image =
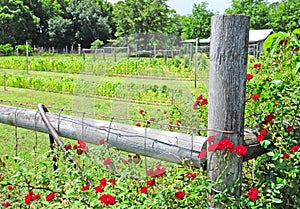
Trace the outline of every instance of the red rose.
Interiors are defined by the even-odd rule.
[[[267,124],[272,121],[275,117],[271,112],[270,114],[265,117],[264,120],[266,124]]]
[[[66,146],[65,144],[65,149],[67,152],[67,150],[71,149],[71,144],[67,144]]]
[[[267,135],[267,130],[265,129],[263,129],[260,131],[260,135],[265,136]]]
[[[193,109],[196,110],[198,105],[199,104],[201,99],[203,98],[202,94],[200,94],[197,98],[195,102],[194,101],[194,105]]]
[[[108,194],[104,194],[100,196],[99,199],[100,201],[106,205],[113,205],[117,202],[113,196]]]
[[[77,154],[80,155],[84,152],[83,151],[82,149],[77,149]]]
[[[10,190],[14,189],[13,188],[12,185],[8,185],[7,189]]]
[[[253,77],[253,75],[251,74],[247,74],[246,76],[246,80],[251,80]]]
[[[24,203],[28,205],[29,204],[31,204],[29,203],[35,199],[35,196],[32,190],[30,190],[25,197],[24,202]]]
[[[24,202],[26,205],[30,204],[31,200],[30,198],[26,198],[26,196]]]
[[[54,193],[52,192],[48,194],[46,198],[47,201],[52,201],[50,200],[54,199]]]
[[[113,161],[109,158],[106,158],[108,159],[105,159],[103,163],[106,167],[108,165]]]
[[[160,177],[164,175],[166,171],[165,168],[162,168],[158,167],[154,172],[154,173],[156,177]]]
[[[100,145],[104,144],[105,143],[105,139],[100,139],[99,144]]]
[[[230,151],[233,149],[233,143],[229,140],[231,139],[226,138],[224,139],[219,141],[217,146],[216,149],[217,150],[221,150],[226,149]]]
[[[155,119],[155,117],[154,119],[153,117],[148,120],[151,121],[151,122],[156,120]]]
[[[260,94],[254,94],[254,96],[253,94],[251,98],[254,100],[256,100],[260,98]]]
[[[99,193],[103,192],[103,188],[100,184],[98,187],[97,185],[94,189],[97,194],[99,191]]]
[[[288,126],[287,129],[287,131],[292,132],[294,129],[294,127],[292,126]]]
[[[196,178],[196,174],[194,173],[187,173],[186,172],[185,177],[192,179]]]
[[[218,146],[218,143],[215,143],[208,146],[208,151],[210,152],[215,151]]]
[[[295,152],[299,150],[300,149],[300,145],[296,145],[298,146],[292,146],[290,149],[291,152]]]
[[[81,190],[81,191],[85,191],[90,189],[90,184],[88,182],[88,184],[82,187]]]
[[[152,168],[150,169],[146,172],[146,176],[150,176],[151,177],[156,176],[154,174],[154,170]]]
[[[260,134],[260,135],[257,136],[257,141],[260,142],[266,137],[264,136]]]
[[[139,123],[137,123],[136,126],[140,127],[142,125]]]
[[[40,195],[38,194],[36,195],[34,195],[34,199],[38,199],[36,200],[40,199]]]
[[[246,154],[247,148],[245,146],[241,145],[237,145],[237,146],[233,148],[233,151],[237,153],[238,156],[242,156],[240,155],[246,156]]]
[[[208,103],[208,99],[206,98],[204,98],[201,103],[200,105],[202,106]]]
[[[78,148],[82,148],[84,152],[85,150],[85,153],[88,149],[86,143],[81,139],[79,139],[78,142],[79,145]]]
[[[251,188],[248,192],[248,194],[247,194],[250,199],[254,201],[256,201],[258,196],[258,189],[256,188]]]
[[[214,136],[209,136],[206,141],[209,142],[211,142],[215,140],[215,136],[213,135]]]
[[[107,182],[106,178],[102,178],[100,181],[100,185],[103,187],[106,187],[107,183]]]
[[[282,153],[282,158],[287,159],[291,156],[289,155],[291,154],[285,153],[283,155]]]
[[[115,180],[113,179],[109,179],[108,181],[113,187],[115,184]]]
[[[147,183],[147,186],[150,187],[155,185],[155,180],[153,178],[151,181],[150,179]]]
[[[200,159],[205,157],[206,155],[206,149],[202,149],[198,155],[199,160]]]
[[[177,193],[176,191],[175,197],[176,199],[181,200],[184,198],[185,194],[186,193],[182,191],[178,191]]]
[[[146,113],[146,111],[144,110],[140,110],[139,113],[144,117]]]
[[[168,111],[164,110],[163,114],[167,114],[167,112]]]
[[[261,64],[259,63],[255,63],[253,67],[256,68],[260,68],[261,66]]]
[[[141,188],[140,191],[142,193],[147,193],[148,187],[145,186]]]
[[[6,201],[4,205],[4,208],[6,208],[10,206],[10,202]]]

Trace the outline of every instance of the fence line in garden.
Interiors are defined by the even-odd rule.
[[[226,184],[235,184],[233,194],[237,196],[241,196],[241,174],[243,161],[259,156],[263,151],[254,134],[250,135],[245,132],[244,125],[244,117],[247,61],[248,53],[249,17],[242,15],[222,15],[212,17],[211,43],[210,50],[209,103],[208,110],[208,127],[204,130],[208,132],[208,138],[214,137],[214,141],[207,141],[207,137],[196,136],[195,129],[191,129],[189,134],[167,131],[146,127],[141,127],[117,123],[113,117],[108,121],[103,121],[86,118],[84,113],[81,117],[70,116],[59,114],[46,113],[47,117],[51,124],[60,136],[72,139],[82,138],[89,143],[98,144],[100,139],[104,139],[109,146],[125,151],[143,155],[175,163],[190,162],[198,168],[206,160],[207,162],[207,175],[213,182],[217,182],[220,177],[222,180],[222,185],[216,185],[208,195],[211,200],[210,207],[216,207],[213,202],[215,194],[214,191],[224,191]],[[9,106],[0,105],[0,122],[11,125],[42,132],[49,133],[49,129],[45,125],[38,111]],[[234,146],[241,145],[246,145],[247,151],[245,158],[234,155],[229,156],[230,165],[216,152],[210,151],[209,146],[216,145],[225,138],[229,138]],[[202,150],[207,150],[207,159],[199,159],[198,156]],[[152,124],[150,120],[145,123]]]
[[[111,120],[101,121],[88,118],[86,116],[90,114],[99,116],[99,114],[69,110],[67,109],[50,107],[60,112],[55,114],[48,113],[50,119],[56,128],[58,134],[64,137],[76,140],[82,138],[88,142],[94,144],[98,144],[100,138],[107,138],[107,141],[110,142],[109,136],[115,135],[119,136],[124,135],[121,130],[139,130],[136,133],[132,132],[130,136],[133,141],[141,143],[136,145],[138,147],[131,148],[127,148],[122,145],[117,145],[115,140],[111,146],[123,150],[144,155],[146,151],[148,156],[175,163],[181,163],[186,160],[192,162],[196,166],[200,166],[199,161],[197,157],[203,146],[205,146],[206,137],[197,136],[197,131],[209,131],[220,132],[228,134],[234,134],[233,132],[214,129],[200,129],[189,127],[180,126],[180,130],[187,130],[189,134],[167,131],[151,128],[151,126],[156,124],[162,127],[167,127],[170,125],[153,121],[135,120],[129,118],[107,117],[109,116],[100,115],[100,116]],[[6,124],[22,127],[26,129],[49,133],[49,132],[38,117],[40,117],[37,111],[21,108],[25,106],[37,107],[36,105],[25,103],[23,104],[19,104],[21,107],[15,107],[3,105],[0,105],[1,114],[0,117],[0,122]],[[245,160],[251,159],[257,156],[264,151],[257,142],[255,132],[249,129],[245,129],[245,139],[244,143],[248,146],[248,151]],[[178,150],[173,151],[174,148],[169,153],[165,153],[166,156],[161,156],[159,151],[152,147],[145,150],[141,144],[144,144],[145,137],[148,138],[151,143],[163,143],[168,147],[177,147]],[[150,127],[139,127],[135,125],[128,125],[116,123],[114,121],[131,121],[148,123]],[[99,127],[92,124],[102,124],[100,127],[106,129],[107,136],[99,134],[100,133],[93,135],[96,131]],[[79,113],[83,116],[77,117],[65,115],[62,114],[63,111],[67,111]],[[112,135],[109,130],[112,125],[114,126],[114,131],[119,132]],[[69,121],[64,128],[61,122],[65,120]],[[82,131],[92,129],[92,132],[90,132],[83,134]],[[153,135],[145,136],[146,131],[147,133],[153,132]],[[184,153],[181,157],[174,157],[181,153]],[[41,128],[35,124],[40,124]],[[9,102],[1,100],[0,102]],[[157,153],[152,155],[151,152]],[[87,125],[86,121],[90,121]],[[164,141],[160,141],[162,137]],[[132,140],[127,143],[132,143]],[[198,145],[200,141],[202,144]],[[120,127],[119,129],[115,127]]]

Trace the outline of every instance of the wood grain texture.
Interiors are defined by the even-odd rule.
[[[243,144],[244,126],[244,116],[245,98],[246,78],[248,51],[249,23],[249,17],[244,15],[222,15],[212,17],[211,24],[210,57],[209,95],[208,118],[208,129],[216,129],[226,131],[230,131],[236,134],[230,134],[211,131],[207,132],[209,136],[216,136],[214,143],[219,141],[225,138],[229,138],[235,146],[239,144]],[[218,152],[208,152],[207,166],[208,172],[208,177],[215,182],[219,176],[222,175],[223,184],[214,189],[222,191],[226,184],[233,185],[236,180],[241,178],[241,173],[243,158],[239,158],[234,155],[229,156],[230,166],[227,166],[228,161],[224,160],[225,152],[221,154]],[[240,183],[235,188],[235,195],[240,195]]]

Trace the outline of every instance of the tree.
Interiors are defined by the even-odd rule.
[[[27,5],[34,15],[39,18],[40,21],[39,21],[37,29],[35,34],[33,34],[32,41],[33,44],[40,46],[48,46],[50,45],[49,41],[51,38],[48,33],[48,26],[49,28],[48,21],[53,18],[57,19],[62,15],[66,14],[66,6],[68,2],[68,0],[23,0],[25,6],[26,5]]]
[[[192,14],[188,15],[187,17],[183,18],[182,29],[182,38],[184,39],[205,38],[209,37],[210,33],[211,19],[211,17],[216,14],[214,12],[207,9],[208,4],[206,2],[202,2],[198,4],[194,4],[193,7]]]
[[[118,37],[126,35],[138,33],[155,32],[165,33],[169,32],[170,24],[172,25],[171,28],[173,27],[172,17],[176,11],[170,10],[166,2],[168,0],[125,0],[117,2],[114,6],[113,13],[113,19],[116,25],[116,36]]]
[[[0,3],[0,43],[10,43],[13,45],[26,43],[26,40],[31,40],[33,36],[36,32],[39,20],[39,18],[35,16],[29,8],[29,7],[23,4],[23,1],[19,0],[1,0]]]
[[[110,28],[108,22],[108,17],[109,11],[103,10],[104,6],[103,7],[104,1],[96,0],[83,0],[79,1],[75,0],[70,0],[66,6],[66,11],[62,14],[58,16],[52,17],[48,22],[48,33],[50,37],[50,40],[53,46],[62,47],[68,45],[72,45],[78,43],[82,44],[82,47],[89,47],[92,42],[98,39],[105,42],[110,38]]]
[[[270,4],[267,2],[263,0],[232,0],[232,4],[231,8],[226,9],[226,14],[242,14],[250,16],[250,28],[253,29],[263,29],[270,28],[270,14],[269,16],[270,8]]]
[[[300,9],[299,11],[300,5],[300,1],[298,0],[283,0],[278,3],[273,3],[271,6],[271,13],[270,11],[271,20],[270,24],[274,31],[290,32],[294,30],[295,29],[300,27]]]
[[[49,39],[48,44],[49,44],[56,47],[63,48],[66,46],[71,45],[74,43],[74,38],[72,32],[72,21],[69,19],[64,19],[63,17],[59,16],[52,18],[48,21],[48,25],[47,32],[48,30]]]

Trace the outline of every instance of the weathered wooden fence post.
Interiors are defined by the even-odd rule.
[[[242,15],[221,15],[212,17],[211,24],[210,57],[209,97],[208,118],[208,136],[215,136],[214,142],[209,143],[208,146],[225,138],[229,138],[235,146],[243,143],[244,127],[244,117],[245,97],[248,43],[249,35],[249,17]],[[240,183],[243,158],[232,154],[225,161],[224,156],[227,152],[213,151],[209,152],[208,148],[207,157],[207,169],[208,176],[212,181],[216,181],[221,175],[222,183],[213,188],[213,192],[207,196],[211,199],[210,206],[216,208],[219,206],[213,204],[213,199],[216,192],[222,191],[226,188],[234,188],[233,195],[239,196],[241,192]]]
[[[4,85],[3,83],[4,87],[4,91],[7,91],[6,84],[6,72],[4,70]]]

